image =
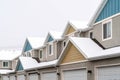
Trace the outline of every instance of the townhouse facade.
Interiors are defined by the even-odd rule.
[[[23,56],[19,58],[15,71],[6,73],[7,74],[1,75],[3,80],[120,80],[119,73],[120,75],[120,38],[119,40],[120,33],[119,29],[120,21],[120,1],[118,0],[103,0],[98,9],[91,20],[87,27],[87,22],[77,21],[69,21],[63,33],[62,34],[58,32],[49,32],[45,39],[40,38],[35,40],[36,39],[29,39],[31,38],[26,39],[25,44],[23,48],[23,53],[22,51]],[[5,77],[8,76],[8,78]]]

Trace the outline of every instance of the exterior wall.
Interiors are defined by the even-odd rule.
[[[115,16],[117,17],[112,18],[112,39],[107,40],[103,41],[102,40],[102,23],[96,24],[93,29],[93,34],[95,39],[99,41],[105,48],[108,48],[118,46],[120,45],[120,37],[119,39],[120,31],[120,25],[119,27],[120,23],[120,16]]]
[[[63,46],[62,40],[61,42],[60,40],[57,44],[57,60],[60,55],[63,49],[62,45]]]
[[[71,45],[70,44],[69,49],[67,49],[66,53],[65,51],[66,55],[65,54],[64,58],[61,63],[61,64],[73,62],[84,60],[85,60],[85,57],[79,52],[75,46],[70,43]]]
[[[15,69],[17,64],[18,60],[13,60],[12,63],[12,69]]]
[[[53,46],[53,54],[51,55],[49,55],[49,50],[48,52],[49,43],[47,46],[46,51],[47,51],[46,55],[47,61],[51,61],[56,59],[57,55],[55,53],[56,47],[55,49],[56,45],[55,47],[56,42],[52,42]]]
[[[85,31],[87,32],[81,32],[81,34],[79,34],[81,38],[82,37],[89,37],[89,31]]]
[[[38,57],[39,55],[39,50],[33,50],[32,53],[32,57]]]
[[[106,65],[106,67],[118,65],[120,66],[120,57],[115,57],[117,58],[112,58],[100,60],[87,62],[87,66],[88,70],[91,70],[92,72],[92,73],[88,75],[88,80],[95,80],[96,68],[97,67],[105,67]]]

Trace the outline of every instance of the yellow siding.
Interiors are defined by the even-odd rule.
[[[77,49],[74,45],[70,45],[70,48],[65,52],[67,52],[62,61],[61,64],[73,62],[84,60],[85,60],[85,58]]]
[[[67,35],[75,31],[76,30],[72,27],[70,27],[67,32],[66,35]]]

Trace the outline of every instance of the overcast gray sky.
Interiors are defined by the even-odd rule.
[[[28,36],[37,37],[46,37],[48,31],[63,31],[66,26],[67,22],[70,20],[74,20],[87,21],[93,16],[94,12],[97,8],[101,1],[102,0],[0,0],[0,49],[9,48],[16,48],[23,47],[24,42],[26,37]]]

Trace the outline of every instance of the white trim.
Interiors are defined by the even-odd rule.
[[[72,62],[60,64],[61,65],[66,65],[79,63],[86,62],[89,60],[84,60],[80,61]]]
[[[102,0],[99,6],[98,5],[98,10],[97,8],[94,14],[90,20],[90,23],[89,21],[88,26],[91,26],[89,27],[93,26],[95,21],[104,7],[108,0]]]
[[[2,61],[2,68],[8,68],[10,67],[10,62],[5,60],[6,61]],[[6,67],[3,66],[3,62],[7,62],[8,64],[8,66],[7,67],[5,66]]]
[[[94,70],[95,76],[94,74],[94,79],[97,80],[97,74],[98,76],[97,72],[98,74],[98,69],[97,68],[109,67],[120,66],[120,63],[116,63],[118,64],[112,64],[102,65],[94,66]]]
[[[112,39],[112,19],[102,22],[102,37],[102,41],[104,41]],[[109,23],[111,23],[111,36],[105,39],[103,37],[104,37],[103,34],[103,28],[104,26],[103,25],[107,23],[111,22]]]

